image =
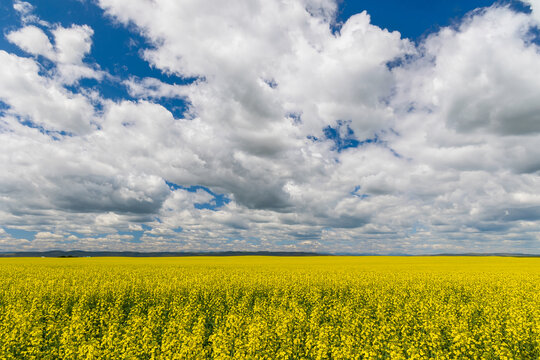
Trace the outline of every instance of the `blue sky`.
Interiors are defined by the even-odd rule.
[[[286,250],[364,253],[539,252],[540,200],[535,192],[540,184],[538,155],[540,78],[532,71],[540,62],[538,43],[538,5],[535,1],[372,1],[292,0],[287,3],[237,0],[226,6],[193,1],[99,0],[15,1],[0,4],[0,79],[0,166],[5,170],[0,179],[0,251],[64,249],[166,251],[179,250]]]

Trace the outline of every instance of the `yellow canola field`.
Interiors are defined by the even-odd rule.
[[[458,257],[188,257],[182,258],[158,258],[0,259],[0,359],[354,359],[540,359],[540,258]]]

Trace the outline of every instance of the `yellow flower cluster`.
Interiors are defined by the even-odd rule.
[[[0,359],[303,359],[540,359],[540,258],[461,257],[194,257],[181,258],[0,259]]]

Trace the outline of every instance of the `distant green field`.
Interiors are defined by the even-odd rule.
[[[460,257],[193,257],[189,258],[93,258],[59,259],[26,258],[0,259],[0,359],[431,359],[540,359],[540,258]]]

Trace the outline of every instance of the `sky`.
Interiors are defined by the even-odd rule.
[[[34,250],[229,251],[309,251],[330,253],[415,254],[482,252],[540,253],[540,1],[437,0],[383,1],[285,0],[158,0],[2,0],[0,8],[0,252]]]

